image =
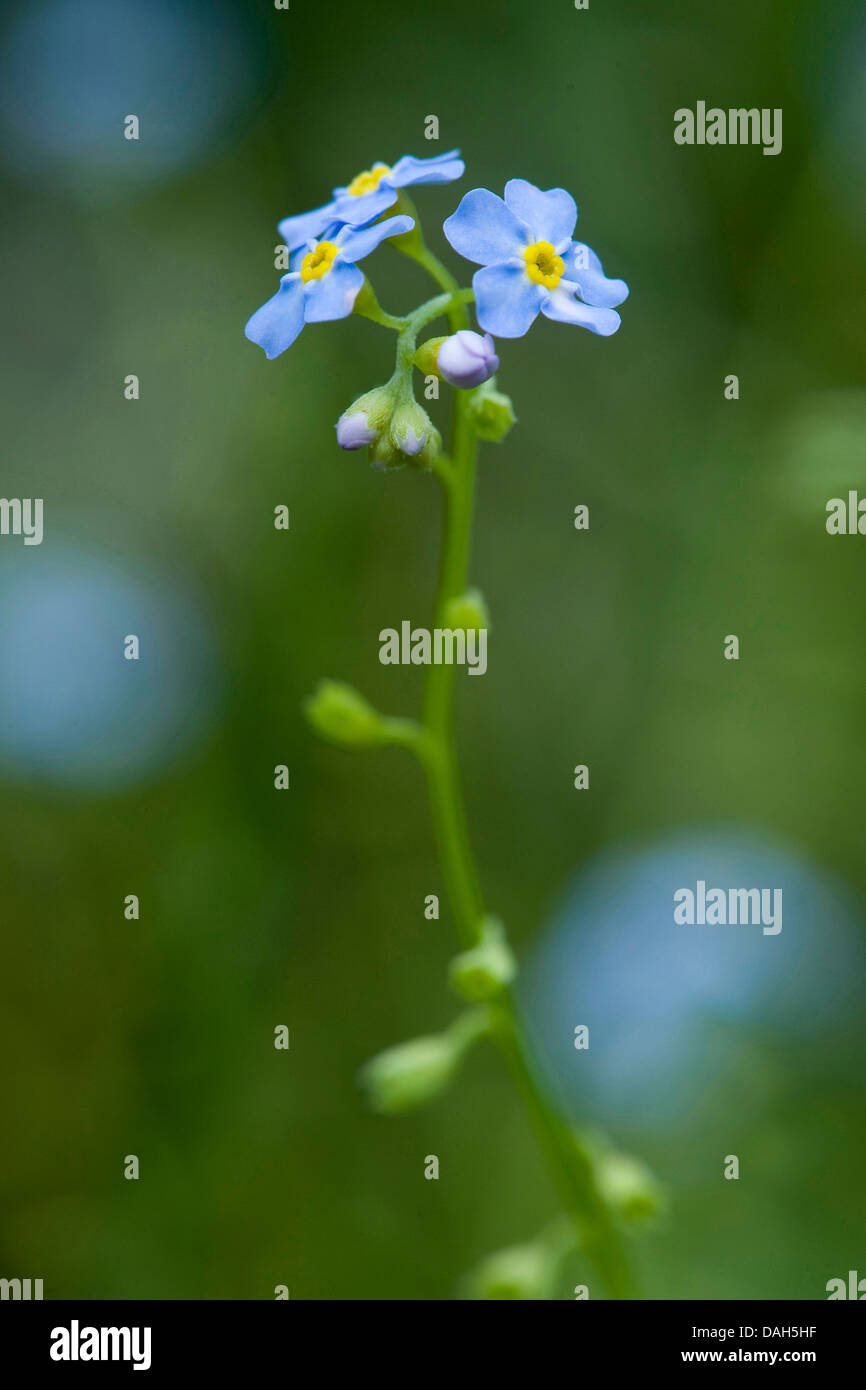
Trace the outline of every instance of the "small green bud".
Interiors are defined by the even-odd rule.
[[[361,1072],[361,1080],[370,1097],[373,1108],[381,1113],[397,1114],[413,1109],[433,1099],[445,1089],[455,1072],[460,1057],[446,1034],[422,1037],[382,1052],[368,1062]]]
[[[506,940],[502,923],[497,918],[487,917],[482,924],[481,940],[477,946],[456,956],[452,961],[449,970],[450,983],[457,993],[470,1003],[481,1003],[491,999],[510,983],[516,975],[517,967],[514,956]]]
[[[386,729],[382,717],[359,692],[345,684],[324,679],[304,704],[305,717],[318,734],[337,745],[354,748],[371,747],[386,740]]]
[[[445,623],[448,628],[458,630],[478,631],[490,629],[490,620],[488,610],[483,596],[478,589],[474,588],[449,601],[445,609]]]
[[[352,450],[375,445],[386,430],[394,408],[394,397],[388,386],[382,386],[373,389],[360,397],[342,414],[336,425],[337,441],[341,448]]]
[[[615,1212],[629,1225],[645,1224],[657,1216],[665,1207],[665,1193],[661,1185],[646,1165],[639,1160],[628,1155],[608,1151],[596,1159],[596,1181],[601,1194]]]
[[[502,1249],[489,1257],[476,1269],[472,1282],[477,1297],[484,1300],[549,1300],[553,1292],[557,1262],[552,1252],[544,1243],[536,1242]]]
[[[441,450],[441,437],[424,409],[413,400],[398,406],[391,419],[389,434],[391,443],[401,456],[401,461],[419,468],[429,468]]]
[[[373,1108],[380,1113],[397,1114],[416,1108],[435,1098],[445,1089],[456,1073],[466,1052],[472,1044],[489,1027],[485,1011],[477,1010],[460,1015],[447,1031],[439,1034],[424,1036],[388,1049],[371,1059],[361,1070],[360,1079],[369,1096]]]
[[[418,347],[413,356],[412,361],[424,376],[433,375],[437,377],[441,377],[438,365],[438,352],[442,343],[446,340],[445,336],[439,336],[427,340]]]
[[[491,379],[475,391],[470,399],[469,413],[479,438],[488,442],[500,442],[515,423],[516,419],[510,397],[496,390]]]

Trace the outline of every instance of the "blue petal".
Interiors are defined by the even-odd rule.
[[[549,293],[541,307],[545,316],[552,320],[569,323],[584,327],[597,334],[606,337],[616,332],[621,322],[620,316],[611,308],[587,306],[573,296],[575,286],[566,281],[562,281],[557,289]]]
[[[418,184],[437,184],[449,182],[461,177],[465,170],[465,164],[459,157],[459,150],[455,149],[444,154],[425,159],[421,159],[408,155],[401,158],[393,167],[386,180],[397,188]]]
[[[276,294],[252,315],[245,327],[246,337],[263,348],[268,358],[273,359],[286,350],[295,340],[303,328],[305,319],[303,286],[299,274],[287,274],[280,280],[280,287]]]
[[[351,194],[345,189],[335,189],[333,207],[335,219],[339,222],[351,226],[364,226],[379,216],[396,202],[398,194],[385,178],[377,188],[369,193],[358,195]]]
[[[543,192],[526,180],[512,179],[505,186],[505,203],[527,228],[532,242],[546,240],[559,250],[563,242],[570,241],[577,221],[577,207],[573,198],[565,189],[557,188]]]
[[[414,219],[404,214],[387,219],[372,226],[361,228],[344,227],[336,236],[336,243],[340,248],[341,259],[347,262],[356,263],[371,253],[386,238],[399,235],[409,231],[414,227]]]
[[[581,299],[588,305],[600,307],[613,308],[620,304],[629,296],[629,286],[622,279],[610,279],[605,276],[600,259],[592,249],[582,243],[574,243],[567,256],[565,277],[576,285]]]
[[[472,279],[476,302],[476,317],[482,328],[497,337],[512,338],[523,336],[537,316],[545,293],[543,287],[529,281],[523,262],[488,266],[476,272]]]
[[[330,321],[346,317],[352,312],[355,300],[364,280],[364,273],[355,266],[336,259],[328,272],[320,278],[308,281],[304,286],[305,306],[305,317],[307,322],[317,322]]]
[[[483,265],[502,262],[521,255],[528,242],[523,226],[500,198],[488,190],[479,188],[465,194],[455,212],[444,223],[443,230],[451,246],[464,257]]]
[[[277,225],[279,233],[290,252],[310,240],[319,238],[329,223],[335,220],[333,202],[307,213],[284,219]]]

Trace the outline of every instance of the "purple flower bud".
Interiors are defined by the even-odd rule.
[[[437,364],[441,377],[454,387],[465,389],[477,387],[492,377],[500,366],[490,334],[481,335],[471,330],[460,330],[455,334],[445,339],[439,346]]]
[[[377,433],[368,423],[366,414],[362,411],[349,411],[340,417],[336,426],[337,443],[345,450],[356,450],[367,446],[374,442],[377,437]]]

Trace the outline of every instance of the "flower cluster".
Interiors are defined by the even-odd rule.
[[[447,183],[463,176],[464,164],[457,149],[425,160],[406,155],[392,166],[379,162],[334,190],[329,201],[308,212],[286,218],[277,225],[288,255],[289,268],[272,297],[247,321],[245,335],[274,359],[293,344],[306,323],[336,320],[357,312],[398,332],[398,360],[392,379],[356,400],[336,422],[337,443],[347,451],[367,448],[374,467],[433,467],[441,451],[441,437],[424,409],[416,402],[412,382],[413,363],[425,376],[474,395],[469,412],[479,438],[500,440],[515,421],[511,401],[493,386],[500,361],[494,339],[523,337],[539,314],[610,337],[621,324],[616,308],[630,292],[624,281],[607,277],[594,250],[574,238],[578,207],[565,189],[541,190],[523,179],[510,180],[502,198],[482,187],[468,192],[442,226],[446,239],[459,254],[480,266],[473,277],[471,290],[460,291],[452,276],[426,248],[407,189],[418,185]],[[360,264],[385,241],[431,270],[440,288],[452,292],[401,318],[384,313]],[[416,346],[417,331],[442,312],[451,316],[452,333]],[[473,297],[480,333],[469,328],[462,304]]]
[[[279,291],[249,319],[245,331],[248,338],[263,348],[270,359],[279,355],[294,343],[305,323],[335,320],[350,315],[365,278],[357,264],[371,254],[384,240],[412,232],[415,220],[406,214],[378,220],[398,199],[400,189],[414,184],[443,183],[460,177],[465,169],[456,150],[427,160],[406,156],[392,167],[379,163],[355,177],[348,186],[335,189],[330,202],[310,212],[284,219],[277,228],[290,255],[290,272],[281,278]]]
[[[483,187],[467,192],[442,228],[452,248],[479,267],[465,289],[427,246],[408,189],[425,184],[444,184],[463,176],[464,165],[457,150],[427,160],[405,155],[392,166],[377,163],[334,191],[328,203],[278,223],[289,267],[274,295],[248,319],[245,335],[275,359],[293,344],[306,324],[360,315],[397,334],[392,377],[364,393],[343,411],[336,423],[336,443],[347,452],[366,449],[374,468],[434,470],[446,494],[444,548],[435,613],[451,635],[487,632],[491,622],[484,596],[468,583],[477,443],[501,441],[516,422],[512,402],[495,384],[500,362],[497,341],[523,337],[539,315],[608,337],[621,326],[617,308],[629,294],[625,281],[608,278],[596,253],[574,237],[578,211],[571,194],[560,188],[544,191],[519,178],[506,184],[503,199]],[[462,948],[449,964],[448,983],[461,1004],[448,1026],[381,1051],[364,1065],[359,1078],[374,1110],[393,1116],[435,1101],[456,1080],[475,1045],[499,1046],[543,1133],[546,1152],[566,1192],[570,1215],[545,1227],[534,1240],[505,1248],[482,1263],[466,1287],[476,1298],[536,1299],[553,1297],[564,1261],[578,1252],[595,1261],[613,1297],[631,1297],[626,1262],[620,1252],[620,1229],[648,1223],[663,1207],[663,1193],[643,1165],[570,1128],[545,1100],[526,1048],[511,988],[519,970],[502,921],[487,910],[466,836],[453,743],[453,681],[444,665],[431,665],[423,720],[382,714],[359,692],[340,681],[322,681],[305,705],[306,719],[323,740],[348,750],[403,748],[419,761],[430,787],[431,811],[444,856],[444,877]],[[383,310],[361,264],[385,242],[417,263],[435,281],[436,295],[406,315]],[[440,432],[415,396],[416,372],[423,378],[425,400],[438,400],[440,382],[453,389],[454,423],[450,452],[443,452]],[[440,318],[448,318],[449,333],[418,341],[423,331]],[[478,331],[471,327],[467,306],[474,301]]]

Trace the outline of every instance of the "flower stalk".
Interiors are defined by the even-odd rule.
[[[367,449],[374,468],[431,471],[442,487],[442,539],[434,614],[435,630],[485,637],[488,621],[484,598],[469,583],[479,441],[499,442],[515,422],[512,404],[494,385],[499,359],[494,339],[522,337],[539,315],[608,337],[620,327],[616,308],[629,294],[625,282],[608,278],[595,251],[573,238],[578,212],[572,196],[563,189],[541,190],[521,178],[508,181],[503,199],[485,189],[472,189],[442,227],[453,249],[477,265],[471,288],[463,288],[427,244],[408,187],[457,180],[465,170],[458,150],[423,160],[406,155],[392,166],[378,162],[333,191],[330,202],[278,224],[290,259],[276,293],[251,316],[244,332],[272,358],[281,356],[306,326],[358,314],[396,334],[395,366],[391,379],[354,400],[336,423],[337,444],[348,452]],[[435,1099],[451,1083],[471,1045],[488,1038],[498,1047],[538,1139],[567,1215],[533,1241],[493,1255],[479,1276],[483,1297],[550,1297],[564,1254],[577,1249],[592,1262],[610,1298],[635,1296],[620,1228],[646,1218],[661,1205],[659,1189],[643,1165],[575,1132],[549,1098],[517,1006],[512,983],[517,967],[502,923],[487,910],[468,830],[454,726],[456,665],[449,659],[430,663],[419,722],[381,714],[358,692],[339,682],[323,681],[306,704],[307,717],[320,736],[346,749],[398,746],[414,754],[425,774],[433,827],[460,952],[451,963],[450,984],[467,1006],[446,1030],[391,1047],[368,1062],[361,1076],[375,1109],[392,1115]],[[360,264],[386,240],[428,274],[439,292],[408,314],[395,316],[383,308]],[[455,388],[451,454],[443,454],[440,433],[414,395],[414,368]],[[417,344],[422,329],[446,316],[451,336]],[[472,301],[482,336],[470,329],[467,307]]]
[[[547,1159],[562,1200],[581,1236],[584,1250],[597,1267],[612,1298],[632,1298],[633,1286],[619,1232],[594,1180],[592,1160],[546,1098],[510,989],[491,1008],[491,1034],[499,1047]],[[471,846],[459,774],[454,724],[454,688],[456,668],[445,663],[429,667],[424,704],[424,741],[417,746],[426,773],[432,818],[448,896],[455,916],[456,935],[464,951],[478,947],[487,911]],[[472,420],[472,392],[455,392],[452,462],[443,500],[443,531],[438,588],[434,608],[436,625],[446,625],[448,607],[465,592],[469,575],[479,437]]]

